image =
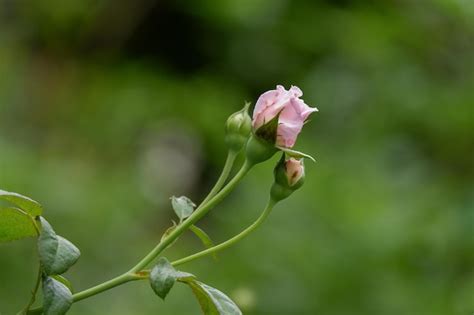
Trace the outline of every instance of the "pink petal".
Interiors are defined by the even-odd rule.
[[[258,128],[272,119],[277,115],[289,100],[289,96],[288,91],[286,91],[282,85],[278,85],[276,90],[271,90],[266,92],[261,95],[257,101],[253,114],[253,125],[254,129],[258,129]]]
[[[298,97],[297,98],[302,96],[303,94],[303,93],[299,87],[295,86],[291,86],[290,90],[289,91],[294,97]]]

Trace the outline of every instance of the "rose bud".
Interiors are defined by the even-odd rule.
[[[274,201],[278,201],[282,200],[286,198],[303,185],[305,177],[305,173],[303,159],[289,158],[287,161],[284,153],[274,170],[274,183],[271,190],[271,196]]]
[[[248,110],[250,103],[246,103],[243,109],[231,115],[227,120],[225,128],[226,132],[225,140],[230,150],[237,152],[240,151],[247,141],[250,135],[252,126],[252,121],[250,115],[248,114]]]
[[[277,146],[287,148],[292,148],[296,141],[298,134],[300,133],[305,122],[311,113],[318,111],[317,108],[311,108],[300,98],[303,94],[301,90],[296,86],[292,86],[288,92],[283,86],[278,85],[276,89],[268,91],[262,94],[257,101],[253,114],[253,129],[256,135]]]
[[[318,109],[309,107],[301,98],[302,92],[297,86],[293,86],[287,91],[283,86],[278,85],[276,90],[271,90],[264,93],[257,100],[253,114],[253,120],[252,124],[253,130],[253,135],[248,142],[246,152],[247,160],[255,165],[268,159],[279,150],[289,151],[294,145],[298,135],[307,119],[311,113]]]

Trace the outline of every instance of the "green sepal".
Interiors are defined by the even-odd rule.
[[[273,171],[274,177],[274,182],[284,187],[289,188],[288,179],[286,172],[286,157],[285,153],[282,153],[280,158],[275,167]]]
[[[279,123],[279,118],[283,109],[275,116],[275,117],[261,126],[255,131],[255,135],[260,139],[261,139],[270,144],[274,146],[276,142],[277,138],[277,131]]]
[[[177,197],[173,196],[171,197],[172,205],[173,209],[180,220],[181,221],[190,216],[194,210],[196,206],[190,199],[185,196]]]
[[[201,241],[206,248],[210,248],[214,246],[214,243],[208,234],[203,230],[195,225],[191,225],[189,228]],[[214,253],[212,254],[214,259],[217,259],[217,257],[216,253]]]
[[[242,315],[242,313],[236,304],[226,295],[220,291],[214,288],[196,280],[195,278],[186,278],[179,281],[186,283],[190,286],[200,305],[204,315]]]
[[[317,162],[316,161],[312,156],[305,153],[287,148],[277,146],[276,148],[280,150],[286,154],[287,156],[299,159],[303,158],[307,158],[313,161],[313,162]]]
[[[38,235],[35,225],[34,219],[29,214],[22,210],[14,207],[8,207],[6,208],[0,208],[0,243],[5,242],[17,240]]]
[[[7,201],[13,204],[27,213],[33,217],[41,215],[43,209],[41,205],[37,202],[30,198],[17,193],[0,190],[0,199]]]
[[[178,277],[177,272],[171,264],[165,257],[161,257],[151,271],[149,276],[150,284],[153,290],[158,296],[164,300],[176,281]]]
[[[47,276],[43,276],[43,283],[42,287],[43,291],[43,311],[44,315],[62,315],[67,313],[71,306],[73,302],[73,297],[71,292],[66,285],[55,279],[51,277]]]
[[[80,256],[80,251],[76,246],[66,239],[57,235],[49,223],[42,217],[40,217],[41,227],[41,233],[38,239],[38,253],[44,271],[49,275],[57,275],[65,272],[73,265],[74,265]]]

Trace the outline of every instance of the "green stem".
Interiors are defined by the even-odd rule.
[[[201,206],[205,204],[213,197],[219,192],[224,185],[231,171],[238,153],[232,150],[229,150],[227,156],[222,172],[216,183],[207,196],[201,203]]]
[[[139,280],[143,279],[143,276],[139,274],[126,273],[121,275],[110,280],[95,286],[85,290],[77,293],[73,295],[73,302],[77,302],[79,301],[98,294],[105,291],[130,281]],[[37,314],[42,314],[44,308],[40,307],[31,310],[26,313],[30,315]]]
[[[40,264],[39,268],[36,281],[34,288],[32,292],[32,295],[28,303],[24,309],[19,313],[22,314],[28,314],[29,311],[31,307],[34,303],[36,299],[37,291],[38,291],[41,280],[41,273],[42,269]]]
[[[172,266],[177,266],[188,262],[202,257],[216,252],[227,248],[231,246],[244,238],[260,226],[270,213],[276,203],[276,202],[270,199],[266,206],[264,210],[256,221],[240,233],[239,234],[224,242],[212,247],[202,251],[194,254],[172,262]]]
[[[252,165],[246,160],[245,163],[236,175],[224,188],[206,203],[201,205],[181,224],[176,227],[167,237],[163,238],[159,244],[152,250],[135,266],[129,271],[132,273],[136,273],[143,269],[187,229],[201,218],[211,209],[221,201],[231,192],[247,173],[251,169]]]
[[[76,302],[87,298],[125,283],[128,282],[141,279],[142,278],[138,275],[126,273],[110,280],[88,289],[77,293],[73,295],[73,301]]]
[[[229,247],[241,240],[247,236],[261,225],[265,220],[271,212],[277,201],[270,199],[266,206],[259,217],[251,225],[241,232],[235,236],[228,240],[224,242],[202,251],[194,254],[172,262],[171,264],[174,266],[178,266],[191,261],[211,254]],[[150,270],[144,270],[136,275],[137,278],[142,279],[148,279]]]
[[[41,282],[41,278],[42,268],[41,263],[39,263],[37,275],[36,280],[34,287],[32,291],[32,295],[28,303],[25,307],[20,313],[21,314],[27,314],[31,307],[34,303],[35,302],[37,293]],[[26,216],[30,219],[35,229],[37,235],[35,236],[39,237],[41,233],[36,221],[32,216],[23,211],[18,209],[20,211]]]

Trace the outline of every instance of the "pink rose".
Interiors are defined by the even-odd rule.
[[[286,171],[286,176],[288,180],[289,187],[293,186],[301,180],[304,176],[305,175],[303,162],[304,161],[293,158],[289,158],[291,159],[287,160],[285,165]]]
[[[268,91],[262,94],[257,101],[253,115],[253,128],[256,130],[273,119],[280,113],[278,124],[276,140],[276,145],[281,147],[292,148],[296,141],[297,137],[309,115],[313,112],[318,111],[317,108],[311,108],[300,98],[303,93],[298,87],[293,86],[287,91],[283,86],[278,85],[276,89]]]

